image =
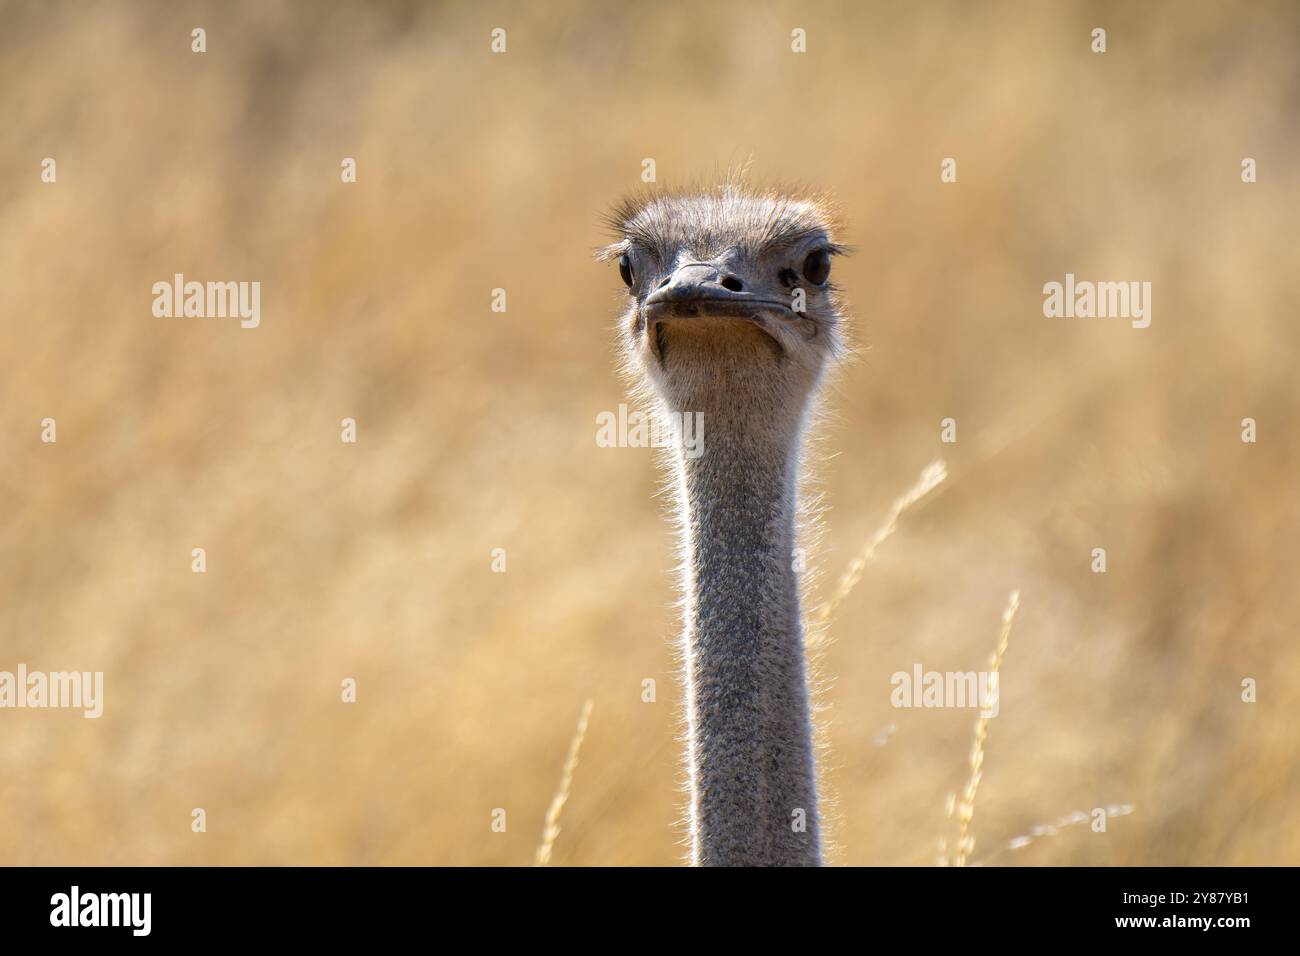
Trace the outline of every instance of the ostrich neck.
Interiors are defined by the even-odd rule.
[[[686,557],[685,653],[687,676],[693,862],[704,865],[816,865],[820,859],[816,788],[798,590],[793,565],[800,432],[802,410],[780,424],[763,415],[761,428],[750,428],[745,421],[704,414],[704,455],[694,458],[679,456]]]

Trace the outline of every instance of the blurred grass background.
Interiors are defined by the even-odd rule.
[[[528,864],[584,698],[596,700],[553,859],[556,864],[673,864],[681,859],[670,541],[651,452],[597,448],[594,416],[626,400],[613,366],[611,326],[623,303],[616,271],[591,259],[602,213],[654,157],[661,180],[685,180],[749,161],[759,179],[799,179],[838,196],[857,255],[836,265],[861,350],[826,397],[834,413],[815,468],[830,513],[814,557],[824,593],[928,460],[942,454],[951,478],[907,516],[837,615],[822,657],[833,863],[930,864],[936,857],[947,795],[964,785],[974,712],[893,710],[888,679],[897,669],[974,670],[985,665],[1009,589],[1023,590],[977,800],[975,860],[1028,864],[1300,864],[1297,428],[1300,9],[1293,4],[785,3],[6,3],[0,6],[0,469],[0,669],[104,670],[106,713],[0,712],[0,862],[8,864]],[[1041,286],[1064,277],[1153,282],[1153,325],[1044,319]],[[189,279],[261,281],[262,327],[223,320],[153,318],[151,284],[181,271]],[[1133,803],[1102,835],[1080,827],[994,857],[1009,838],[1072,810]],[[939,420],[957,418],[958,443],[940,445]],[[357,705],[338,702],[343,677],[359,680]],[[357,158],[358,184],[339,183],[341,158]],[[944,156],[958,159],[958,184],[938,182]],[[1109,573],[1090,573],[1091,548],[1107,548]],[[489,31],[507,29],[508,54],[489,53]],[[358,420],[358,444],[339,442],[341,418]],[[1242,677],[1259,681],[1259,703],[1240,703]],[[1108,29],[1108,53],[1089,52],[1092,27]],[[1258,159],[1259,183],[1240,182],[1242,157]],[[1258,444],[1239,441],[1244,416],[1259,420]],[[191,548],[207,548],[208,573],[190,573]],[[57,185],[39,182],[43,157],[58,160]],[[207,29],[207,54],[190,53],[190,29]],[[58,444],[38,440],[45,416],[58,419]],[[492,288],[508,289],[508,313],[489,311]],[[207,810],[208,833],[190,833],[191,808]],[[790,53],[792,28],[807,29],[808,53]],[[508,549],[508,573],[490,573],[495,547]],[[645,677],[658,681],[658,703],[640,701]],[[507,832],[490,832],[495,807],[508,810]]]

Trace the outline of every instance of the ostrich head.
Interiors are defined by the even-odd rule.
[[[748,192],[730,184],[716,189],[627,200],[609,218],[619,240],[602,250],[601,257],[616,262],[630,300],[621,325],[622,346],[629,370],[654,390],[670,410],[699,410],[734,422],[741,415],[803,408],[827,363],[840,347],[842,322],[831,274],[832,258],[845,250],[833,241],[833,218],[821,200],[773,192]]]

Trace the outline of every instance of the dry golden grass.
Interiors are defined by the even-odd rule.
[[[897,530],[899,520],[904,512],[915,505],[938,486],[946,477],[946,466],[940,458],[927,465],[914,485],[894,501],[884,522],[868,539],[861,552],[855,556],[840,577],[832,595],[811,613],[807,647],[811,650],[824,643],[826,631],[834,617],[835,612],[859,582],[869,562],[875,557],[877,549]]]
[[[979,792],[980,847],[995,849],[1071,808],[1136,805],[1102,835],[1078,826],[991,859],[1020,864],[1300,864],[1300,641],[1297,387],[1300,10],[1294,4],[816,3],[163,4],[6,3],[0,10],[0,495],[0,668],[103,669],[108,700],[98,722],[62,712],[0,712],[0,862],[23,864],[530,864],[581,701],[596,701],[552,864],[672,864],[681,861],[673,552],[650,452],[596,447],[595,416],[625,399],[611,353],[621,285],[611,266],[592,261],[602,213],[653,156],[665,182],[751,161],[756,176],[805,181],[838,197],[856,254],[836,264],[860,356],[838,374],[818,472],[828,520],[814,559],[832,586],[923,463],[942,455],[949,477],[910,510],[837,608],[822,658],[834,862],[927,865],[943,828],[942,795],[961,787],[971,711],[892,709],[889,676],[918,662],[938,671],[977,668],[1009,582],[1025,592]],[[1152,328],[1043,318],[1041,286],[1066,274],[1153,282]],[[171,274],[263,282],[262,327],[152,318],[150,286]],[[492,27],[509,29],[506,56],[487,50]],[[1108,28],[1109,53],[1088,52],[1094,25]],[[942,157],[958,158],[958,183],[938,183]],[[1239,182],[1242,156],[1259,160],[1259,183]],[[808,30],[809,53],[788,52],[792,27]],[[338,182],[342,157],[358,159],[358,183]],[[44,156],[58,158],[58,184],[38,181]],[[358,444],[339,442],[341,418],[357,418]],[[193,26],[208,29],[208,54],[188,50]],[[1109,573],[1089,572],[1092,548],[1107,548]],[[338,702],[342,678],[358,680],[357,704]],[[1245,416],[1259,420],[1258,444],[1238,440]],[[45,416],[58,419],[58,444],[38,441]],[[208,573],[190,573],[192,547],[207,548]],[[942,418],[958,420],[958,442],[939,443]],[[1258,703],[1240,702],[1242,678],[1259,681]],[[488,310],[495,287],[508,289],[508,313]],[[191,808],[207,810],[207,833],[190,832]],[[494,807],[508,810],[508,832],[490,831]],[[496,547],[508,550],[508,572],[490,571]]]
[[[949,798],[947,815],[950,819],[955,813],[958,825],[957,840],[951,861],[954,866],[965,866],[974,852],[975,840],[971,827],[979,784],[983,777],[985,746],[992,717],[988,710],[997,711],[999,690],[996,682],[999,677],[1003,658],[1009,643],[1010,632],[1020,601],[1019,591],[1012,591],[1002,618],[1002,626],[986,672],[990,677],[990,699],[980,699],[980,713],[976,720],[969,762],[970,774],[959,800]],[[950,862],[944,845],[941,854],[943,864]]]
[[[556,841],[560,833],[559,819],[564,806],[568,799],[573,779],[579,760],[581,747],[587,728],[594,701],[588,699],[584,704],[562,773],[559,786],[548,809],[541,842],[538,847],[535,857],[535,866],[546,866],[550,862]]]

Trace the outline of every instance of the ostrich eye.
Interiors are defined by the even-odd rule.
[[[809,253],[805,260],[802,269],[803,274],[807,281],[814,285],[821,286],[828,280],[831,266],[830,254],[824,248]]]
[[[627,254],[623,254],[618,260],[620,275],[625,284],[630,288],[634,285],[634,274],[630,260]]]

